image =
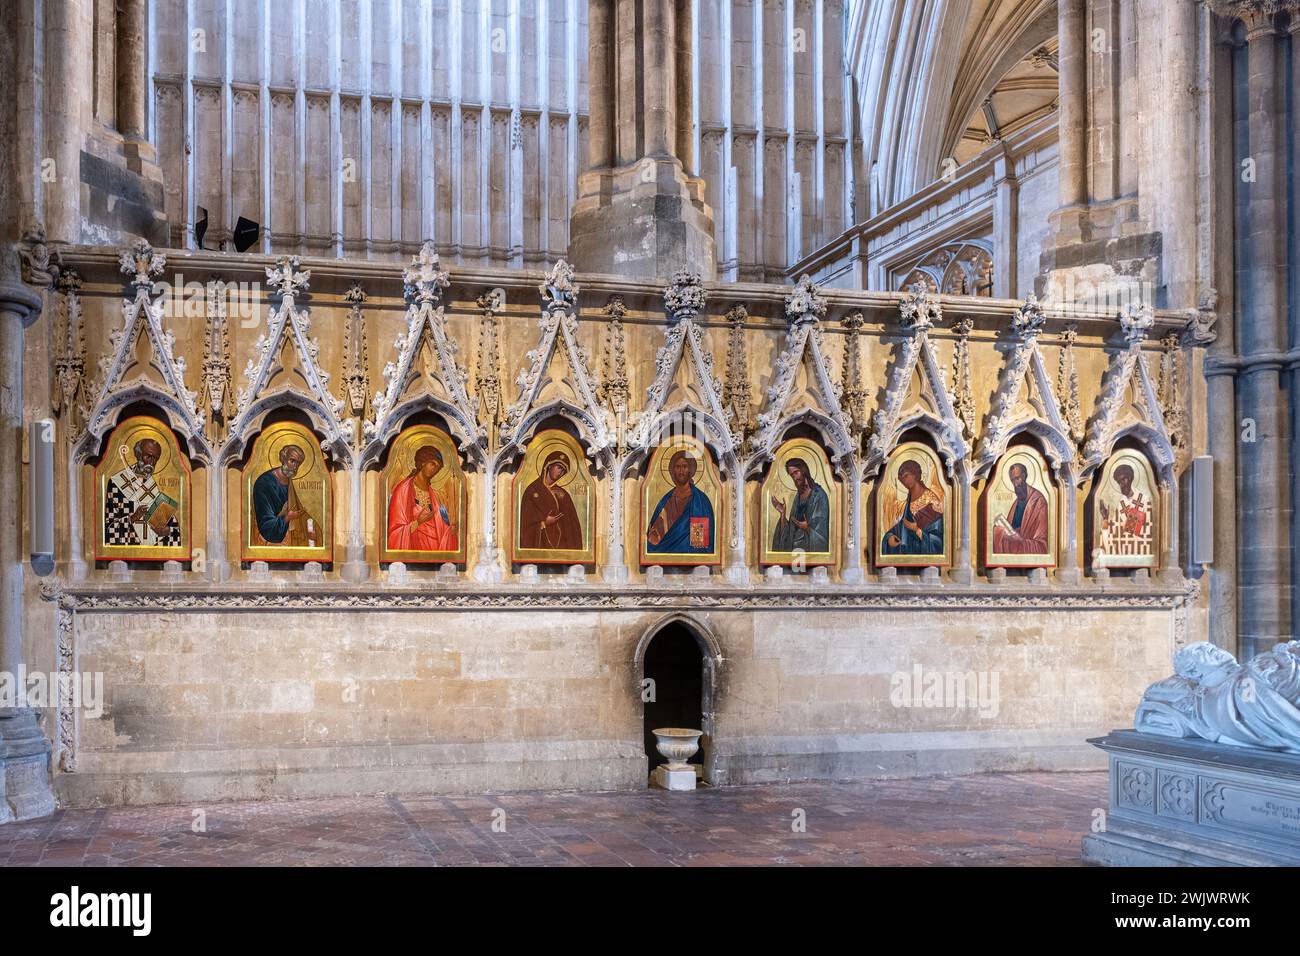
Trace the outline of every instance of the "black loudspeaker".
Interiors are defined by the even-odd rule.
[[[203,242],[208,224],[208,211],[203,207],[197,207],[197,213],[198,217],[195,223],[194,232],[198,249],[203,251],[204,247]]]
[[[1213,459],[1209,456],[1200,456],[1193,459],[1191,473],[1192,498],[1191,519],[1192,530],[1190,546],[1190,560],[1193,565],[1212,565],[1214,558],[1214,516]]]
[[[54,446],[55,422],[49,418],[29,423],[30,544],[30,558],[33,571],[39,576],[49,575],[54,569]]]
[[[260,230],[259,224],[244,217],[240,216],[235,227],[232,238],[236,251],[240,253],[245,252],[257,242]]]

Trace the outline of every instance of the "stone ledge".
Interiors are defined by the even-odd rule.
[[[918,585],[837,585],[741,588],[709,584],[691,592],[682,587],[655,588],[632,586],[612,588],[597,582],[583,585],[520,587],[444,586],[382,586],[259,584],[212,586],[141,584],[42,584],[42,596],[68,611],[166,610],[170,612],[224,610],[270,611],[281,610],[509,610],[549,608],[583,610],[725,609],[750,610],[803,608],[858,610],[1014,610],[1018,609],[1179,610],[1195,598],[1196,585],[1135,587],[948,585],[928,591]]]

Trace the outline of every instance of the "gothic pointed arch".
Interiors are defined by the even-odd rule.
[[[109,351],[99,359],[97,381],[86,390],[87,400],[82,419],[84,426],[74,440],[74,457],[83,458],[98,447],[103,436],[116,424],[117,412],[130,404],[144,400],[156,406],[174,430],[186,438],[192,457],[211,462],[213,450],[205,435],[197,404],[199,395],[185,386],[186,363],[184,357],[175,354],[175,335],[166,327],[164,293],[154,294],[155,278],[163,273],[167,260],[142,238],[119,255],[120,270],[129,277],[130,296],[122,301],[122,326],[109,334]]]
[[[722,387],[713,370],[713,359],[698,318],[704,307],[706,296],[700,275],[683,270],[675,274],[665,292],[665,304],[670,320],[665,340],[656,353],[654,378],[647,390],[646,403],[632,430],[628,445],[633,454],[643,454],[653,448],[664,434],[681,421],[703,424],[705,435],[700,436],[713,450],[725,474],[735,469],[735,453],[730,417],[722,400]]]
[[[914,427],[921,428],[931,435],[945,458],[948,472],[952,477],[958,464],[966,461],[970,451],[963,436],[963,424],[956,412],[929,332],[934,325],[942,321],[942,311],[938,302],[927,293],[912,293],[900,300],[900,328],[903,335],[890,368],[884,400],[874,416],[872,433],[867,445],[864,476],[874,475],[885,463],[890,452],[905,432]]]
[[[819,323],[826,310],[826,301],[808,275],[803,275],[786,301],[786,314],[789,325],[784,348],[778,357],[773,378],[766,391],[766,404],[759,415],[746,472],[755,473],[772,459],[786,431],[794,425],[805,424],[819,432],[830,451],[833,465],[842,473],[858,449],[851,432],[851,419],[841,406],[839,385],[835,382],[822,340]]]
[[[1139,303],[1127,303],[1118,315],[1120,347],[1112,351],[1093,413],[1089,419],[1079,475],[1084,478],[1104,463],[1119,440],[1130,435],[1143,445],[1155,463],[1163,480],[1171,475],[1175,460],[1175,450],[1165,422],[1157,390],[1147,369],[1141,347],[1154,322],[1154,314],[1150,308]]]
[[[539,286],[544,305],[538,345],[526,354],[528,365],[518,375],[519,394],[508,410],[501,428],[500,456],[505,460],[520,452],[540,422],[554,414],[571,420],[579,432],[589,457],[599,460],[609,450],[612,438],[604,409],[598,398],[598,380],[592,369],[590,355],[578,342],[577,301],[579,290],[572,267],[561,258]]]
[[[1073,482],[1076,463],[1076,449],[1054,393],[1051,381],[1037,340],[1045,322],[1045,313],[1032,293],[1012,316],[1010,346],[974,460],[975,476],[986,476],[1006,449],[1011,437],[1022,432],[1032,434],[1039,439],[1053,468]]]
[[[412,413],[431,410],[444,417],[462,452],[476,459],[481,457],[486,441],[486,430],[479,422],[476,408],[468,396],[468,371],[458,362],[458,344],[447,334],[444,309],[438,302],[449,283],[448,273],[441,269],[432,241],[427,241],[403,272],[404,290],[407,301],[406,328],[395,341],[396,359],[386,364],[383,373],[387,385],[372,400],[373,416],[365,422],[361,461],[373,461]]]
[[[329,388],[329,374],[318,364],[319,344],[310,334],[311,326],[308,310],[296,307],[299,290],[306,290],[310,277],[310,270],[301,269],[298,256],[285,256],[266,271],[269,284],[280,295],[280,303],[268,313],[268,331],[259,337],[244,372],[245,383],[238,393],[237,408],[222,455],[228,460],[238,456],[268,414],[278,407],[292,406],[306,414],[323,438],[322,446],[343,459],[351,458],[350,432],[342,420],[343,402],[332,394]]]

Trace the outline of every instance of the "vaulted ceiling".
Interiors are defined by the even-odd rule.
[[[1053,110],[1056,98],[1055,43],[1057,20],[1055,0],[852,0],[849,25],[849,65],[856,81],[865,167],[860,173],[869,198],[858,212],[870,216],[903,200],[938,177],[947,156],[960,163],[972,158],[996,138]]]

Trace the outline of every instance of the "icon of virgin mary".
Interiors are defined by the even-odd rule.
[[[571,469],[570,459],[565,451],[557,449],[546,455],[540,475],[525,489],[520,509],[519,546],[524,549],[578,551],[583,549],[582,529],[575,504],[560,482]]]

